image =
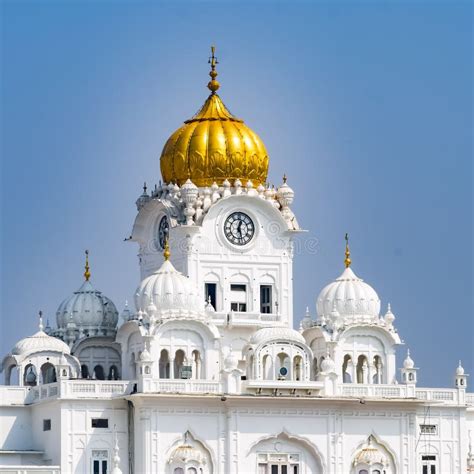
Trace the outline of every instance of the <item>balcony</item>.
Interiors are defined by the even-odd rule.
[[[143,393],[173,393],[196,394],[222,394],[224,390],[222,382],[217,382],[213,380],[199,380],[189,379],[185,380],[177,379],[148,379],[143,381]]]
[[[10,386],[0,386],[0,406],[9,406],[29,404],[35,403],[43,400],[59,398],[63,399],[68,398],[79,399],[83,398],[108,399],[132,393],[134,382],[124,381],[110,381],[84,380],[80,380],[65,380],[58,382],[30,387]]]
[[[428,388],[415,388],[414,392],[406,385],[375,384],[371,385],[357,384],[344,384],[341,386],[341,395],[349,397],[362,398],[387,399],[411,399],[421,401],[435,402],[453,405],[463,404],[474,405],[474,394],[465,394],[465,400],[460,400],[458,389]]]

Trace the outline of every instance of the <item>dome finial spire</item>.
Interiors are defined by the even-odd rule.
[[[345,236],[346,245],[345,250],[345,261],[344,259],[345,267],[348,268],[349,268],[352,262],[350,257],[349,240],[348,233],[346,233]]]
[[[42,311],[40,309],[39,314],[39,330],[42,331],[43,331],[44,328],[42,315],[43,315]]]
[[[165,261],[168,261],[170,257],[171,253],[170,252],[169,241],[168,237],[166,237],[165,242],[163,254]]]
[[[86,281],[89,281],[91,275],[90,270],[89,264],[89,260],[88,255],[89,257],[89,251],[87,250],[85,250],[85,257],[86,255],[85,264],[85,269],[84,276]]]
[[[219,89],[220,85],[216,78],[218,74],[215,69],[217,64],[218,64],[217,58],[215,56],[215,46],[211,46],[211,55],[208,62],[211,66],[211,70],[209,73],[211,80],[208,84],[207,86],[211,91],[212,94],[215,94],[218,89]]]

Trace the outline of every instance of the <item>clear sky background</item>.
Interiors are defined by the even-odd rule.
[[[314,316],[316,294],[343,271],[344,232],[350,232],[354,272],[377,289],[384,309],[391,302],[397,328],[420,370],[419,383],[429,386],[453,386],[454,369],[461,357],[467,372],[473,374],[473,331],[472,60],[472,11],[471,2],[219,2],[108,2],[79,2],[1,2],[2,17],[2,112],[1,329],[0,351],[4,356],[18,339],[37,331],[37,310],[42,309],[54,325],[57,305],[83,283],[83,249],[91,251],[92,282],[122,309],[125,299],[131,300],[139,279],[136,244],[123,242],[131,230],[143,181],[153,184],[160,180],[159,155],[168,136],[199,109],[207,96],[209,45],[216,43],[221,97],[233,113],[242,118],[263,138],[270,155],[270,181],[279,184],[285,171],[297,195],[293,208],[301,224],[318,242],[316,253],[299,252],[295,259],[295,321],[299,322],[307,305]],[[405,351],[403,347],[398,361],[401,366]]]

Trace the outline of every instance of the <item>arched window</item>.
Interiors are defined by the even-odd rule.
[[[361,355],[358,357],[357,370],[357,383],[366,384],[368,381],[368,367],[367,358],[365,355]]]
[[[189,467],[187,470],[187,474],[197,474],[197,469],[193,467]]]
[[[88,366],[84,364],[82,365],[81,366],[81,378],[85,379],[89,378],[89,373]]]
[[[353,368],[352,357],[348,354],[346,355],[345,355],[343,364],[342,369],[343,382],[346,383],[352,383],[352,374]]]
[[[23,384],[27,386],[33,386],[37,385],[37,374],[35,366],[31,364],[29,364],[25,367],[24,371]]]
[[[382,360],[380,356],[376,355],[373,360],[374,368],[375,369],[375,373],[373,376],[373,380],[372,380],[374,384],[379,384],[383,383],[383,379],[382,368],[383,370],[382,364]]]
[[[105,380],[105,375],[103,367],[100,365],[96,365],[94,368],[94,377],[92,378],[99,380]]]
[[[290,370],[290,359],[289,357],[286,353],[282,352],[277,355],[277,377],[280,378],[289,378],[291,377]]]
[[[322,369],[323,361],[326,359],[324,358],[326,357],[322,356],[319,361],[319,370],[317,371],[322,371]]]
[[[247,377],[250,381],[251,380],[254,378],[254,357],[252,353],[249,358],[249,362],[247,368]]]
[[[179,467],[178,467],[174,469],[173,474],[184,474],[184,472],[183,468]]]
[[[18,375],[18,369],[16,365],[9,365],[5,372],[5,385],[17,385],[19,384]]]
[[[45,384],[54,383],[57,381],[56,374],[56,370],[54,366],[50,363],[49,362],[42,365],[41,370],[42,383]]]
[[[170,376],[170,364],[168,351],[165,349],[163,349],[160,354],[159,365],[159,377],[163,379],[169,378]]]
[[[131,377],[133,380],[136,379],[136,366],[135,353],[133,352],[131,353],[130,362],[130,369]]]
[[[117,380],[120,378],[119,375],[117,367],[115,365],[111,365],[109,371],[108,380]]]
[[[179,349],[180,350],[177,350],[175,354],[174,365],[174,378],[177,379],[181,378],[182,374],[182,369],[184,364],[185,358],[185,354],[183,350]]]
[[[201,377],[201,358],[200,353],[197,349],[192,352],[192,364],[193,362],[192,369],[192,378],[195,379],[200,379]]]
[[[317,380],[318,374],[319,372],[318,361],[316,357],[314,357],[313,362],[313,367],[312,365],[313,373],[313,379],[316,380]]]
[[[362,470],[359,470],[358,474],[369,474],[368,471],[369,470],[364,469],[360,469]]]
[[[263,357],[263,379],[268,380],[272,380],[274,377],[273,367],[273,363],[271,355],[267,354]]]
[[[303,360],[301,356],[298,355],[294,357],[293,362],[293,379],[297,381],[299,381],[303,380]]]

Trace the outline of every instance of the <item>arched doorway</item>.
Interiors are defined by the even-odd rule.
[[[41,373],[42,383],[45,384],[54,383],[57,381],[56,374],[56,370],[54,366],[51,363],[47,362],[41,366]]]

